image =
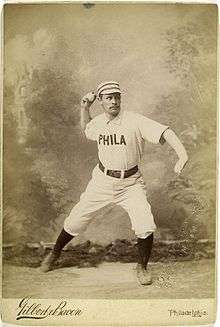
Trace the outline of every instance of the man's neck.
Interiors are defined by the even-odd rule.
[[[115,115],[112,115],[106,112],[105,113],[106,117],[108,120],[109,121],[114,120],[112,119],[116,119],[115,118],[120,116],[121,111]]]

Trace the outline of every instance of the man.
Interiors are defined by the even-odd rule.
[[[85,229],[88,223],[94,216],[94,212],[110,203],[114,203],[120,206],[126,210],[131,220],[132,228],[135,232],[137,239],[137,245],[139,256],[137,266],[137,276],[141,285],[147,285],[152,283],[152,279],[148,266],[148,262],[150,257],[153,241],[153,233],[156,228],[149,204],[146,197],[145,185],[140,171],[138,165],[142,157],[144,142],[159,143],[167,142],[175,151],[179,158],[174,169],[177,174],[181,172],[188,160],[186,151],[183,145],[173,131],[167,126],[158,123],[139,114],[125,111],[121,109],[121,91],[118,83],[113,81],[101,83],[97,89],[97,94],[89,93],[82,99],[81,106],[81,127],[87,138],[97,142],[99,162],[93,171],[92,178],[85,191],[81,196],[79,201],[64,222],[64,228],[58,238],[53,250],[46,258],[43,262],[41,267],[44,272],[51,270],[59,257],[62,249],[72,238],[76,236]],[[104,113],[91,120],[90,111],[90,107],[97,97],[100,102],[103,109]]]

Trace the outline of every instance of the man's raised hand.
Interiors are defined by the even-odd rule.
[[[82,98],[81,103],[81,107],[85,108],[89,108],[95,100],[96,98],[96,96],[94,92],[90,92],[88,93]]]

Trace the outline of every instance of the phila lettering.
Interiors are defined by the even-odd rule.
[[[116,134],[110,135],[106,135],[100,134],[98,139],[98,143],[104,145],[126,145],[126,140],[124,135],[120,135],[120,136]]]

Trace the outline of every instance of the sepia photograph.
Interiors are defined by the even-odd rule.
[[[162,324],[183,325],[207,324],[215,321],[216,291],[216,226],[217,130],[217,46],[218,8],[215,4],[153,3],[69,3],[5,4],[3,11],[3,191],[2,249],[3,257],[2,272],[3,322],[29,325],[37,322],[41,325],[62,326],[73,321],[77,325],[141,325],[145,326]],[[100,312],[95,319],[93,310]]]

